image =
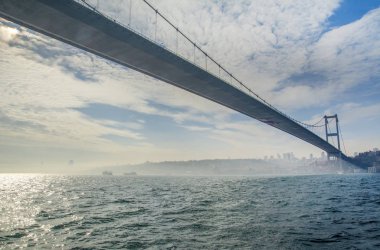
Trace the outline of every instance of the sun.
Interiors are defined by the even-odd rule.
[[[18,29],[10,27],[4,26],[0,26],[0,41],[8,42],[14,39],[16,35],[20,32]]]

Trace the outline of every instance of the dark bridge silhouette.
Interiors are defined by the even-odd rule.
[[[205,58],[206,69],[196,64],[127,27],[120,24],[83,3],[71,0],[0,0],[0,16],[11,21],[76,47],[158,79],[223,105],[299,138],[327,152],[328,155],[338,157],[347,161],[351,160],[341,150],[311,131],[301,123],[279,111],[259,97],[243,91],[207,70],[207,62],[216,62],[203,51]],[[231,78],[238,80],[218,64],[218,67],[228,73]],[[199,48],[194,42],[194,50]],[[156,19],[159,12],[156,9]]]

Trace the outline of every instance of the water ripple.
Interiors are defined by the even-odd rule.
[[[344,249],[375,249],[380,247],[380,193],[378,186],[380,175],[301,176],[293,177],[252,178],[244,177],[138,177],[132,178],[115,176],[107,178],[99,176],[0,175],[0,248],[13,249],[24,247],[37,248],[94,249],[204,249],[303,249],[307,248]]]

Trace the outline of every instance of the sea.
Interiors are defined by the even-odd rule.
[[[380,174],[371,174],[248,177],[238,176],[209,177],[111,176],[75,176],[53,175],[3,174],[0,178],[0,249],[28,248],[33,249],[380,249]]]

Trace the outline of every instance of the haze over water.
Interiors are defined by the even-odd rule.
[[[205,177],[86,176],[22,175],[0,175],[0,248],[11,249],[20,247],[45,248],[61,247],[65,249],[77,248],[108,249],[112,248],[191,249],[207,248],[212,249],[302,249],[306,248],[345,249],[374,249],[380,247],[380,193],[378,186],[380,175],[333,175],[278,177]]]

